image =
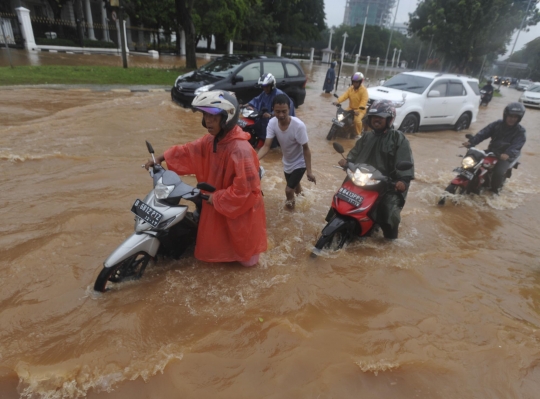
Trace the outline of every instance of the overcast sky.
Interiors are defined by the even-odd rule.
[[[324,0],[326,16],[326,22],[328,26],[338,26],[343,22],[346,0]],[[418,0],[399,0],[399,6],[396,19],[396,23],[400,23],[407,22],[409,18],[408,14],[413,12],[416,8]],[[522,31],[519,36],[516,46],[515,51],[519,50],[528,42],[540,36],[540,23],[536,26],[532,27],[529,32]],[[509,55],[517,35],[517,32],[513,37],[507,49],[508,50],[506,56]],[[392,22],[394,17],[393,14],[391,20]]]

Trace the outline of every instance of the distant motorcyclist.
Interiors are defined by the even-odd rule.
[[[526,129],[519,124],[525,113],[525,108],[520,102],[512,102],[506,106],[503,112],[503,119],[492,123],[487,126],[480,131],[473,137],[462,144],[467,148],[478,144],[488,138],[492,138],[488,147],[488,151],[495,153],[499,159],[493,171],[491,186],[491,190],[498,194],[506,179],[507,171],[514,165],[516,160],[520,157],[521,149],[526,141]]]
[[[349,99],[349,106],[346,110],[354,110],[355,116],[354,120],[356,131],[356,135],[359,136],[362,134],[362,120],[366,110],[362,110],[359,108],[366,108],[369,97],[367,90],[362,84],[365,76],[360,72],[356,72],[351,78],[351,85],[347,91],[338,98],[337,102],[332,104],[337,105],[343,102],[347,99]]]
[[[289,114],[291,116],[295,116],[295,109],[293,101],[281,90],[276,87],[276,78],[270,73],[265,73],[258,79],[258,85],[263,89],[262,93],[254,98],[248,103],[247,107],[259,111],[262,117],[255,128],[255,134],[264,141],[266,138],[266,132],[269,120],[274,116],[272,106],[274,98],[279,94],[285,94],[289,100],[290,107]]]
[[[491,79],[488,79],[486,83],[480,90],[485,91],[485,95],[484,93],[482,100],[482,103],[488,104],[491,100],[494,92],[494,86],[493,88]]]
[[[401,220],[400,215],[411,180],[414,179],[414,168],[403,171],[396,170],[397,163],[403,161],[414,163],[411,148],[408,140],[403,133],[393,128],[393,124],[396,114],[393,104],[387,100],[374,101],[368,112],[368,125],[373,131],[365,132],[348,154],[346,159],[341,159],[338,164],[344,168],[348,162],[363,163],[373,166],[385,175],[396,181],[395,190],[391,190],[382,196],[381,200],[373,217],[380,226],[386,239],[394,239],[398,237],[398,228]],[[329,214],[327,221],[333,215]]]

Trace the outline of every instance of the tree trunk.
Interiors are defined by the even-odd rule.
[[[208,35],[206,38],[207,42],[207,53],[210,53],[211,51],[211,45],[212,39],[212,35]]]
[[[80,42],[80,46],[82,47],[83,46],[84,34],[84,19],[82,5],[82,0],[75,0],[74,5],[74,9],[78,34],[78,38]]]
[[[194,0],[175,0],[176,9],[178,22],[184,29],[186,41],[186,67],[188,68],[197,69],[196,58],[196,37],[195,30],[191,14],[193,7]]]

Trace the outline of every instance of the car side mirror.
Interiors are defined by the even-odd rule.
[[[441,95],[441,93],[437,90],[432,90],[428,93],[428,97],[440,97]]]
[[[335,151],[341,154],[345,153],[344,152],[344,148],[343,147],[340,143],[334,142],[333,145],[333,149],[334,147]]]
[[[245,81],[244,80],[244,79],[242,75],[236,75],[235,77],[234,75],[232,82],[233,84],[237,83]]]

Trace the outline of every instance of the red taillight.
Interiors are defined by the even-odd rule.
[[[307,77],[306,80],[305,80],[303,85],[302,88],[304,88],[305,90],[307,82]]]

